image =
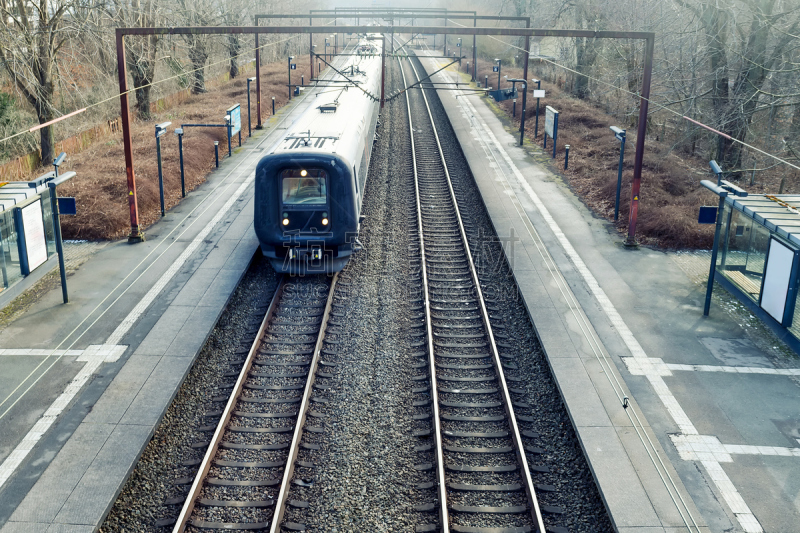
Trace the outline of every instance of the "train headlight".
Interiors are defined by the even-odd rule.
[[[326,226],[330,223],[329,222],[328,218],[323,218],[322,220],[322,224]]]
[[[288,218],[284,218],[282,221],[282,224],[285,226],[289,225],[289,220]]]
[[[303,169],[300,173],[301,177],[306,177],[307,175],[307,170]]]

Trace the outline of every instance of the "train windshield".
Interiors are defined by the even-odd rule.
[[[285,170],[281,173],[282,181],[282,201],[284,205],[303,205],[326,204],[327,200],[327,174],[322,170]]]

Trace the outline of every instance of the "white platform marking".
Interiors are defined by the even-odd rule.
[[[71,402],[77,394],[103,362],[109,362],[116,361],[124,352],[127,346],[119,345],[91,345],[85,350],[72,350],[68,352],[78,352],[78,361],[85,361],[86,363],[79,373],[74,377],[62,393],[52,404],[0,466],[0,487],[6,482],[61,413]],[[43,355],[53,355],[53,350],[17,350],[7,349],[2,351],[2,355],[36,355],[40,352],[48,352]]]
[[[79,355],[77,360],[88,362],[84,367],[11,453],[0,465],[0,488],[4,485],[59,415],[103,362],[116,361],[124,352],[126,346],[117,345],[123,337],[137,321],[164,288],[201,244],[222,218],[228,215],[233,205],[254,181],[252,176],[246,179],[206,225],[131,311],[108,338],[106,344],[90,346]],[[33,355],[34,350],[7,350],[2,350],[3,355]],[[42,355],[66,355],[74,350],[42,350]]]
[[[474,133],[487,151],[496,153],[504,161],[572,262],[611,323],[616,329],[631,354],[640,364],[640,374],[646,377],[683,435],[698,435],[698,432],[662,378],[663,362],[651,361],[593,275],[541,200],[516,166],[511,158],[493,132],[481,118],[470,100],[462,93],[456,91],[457,99],[469,117]],[[701,461],[712,480],[746,533],[762,533],[763,529],[717,461]],[[506,176],[501,169],[496,169],[498,180],[506,181]],[[449,73],[442,72],[441,76],[453,83]]]

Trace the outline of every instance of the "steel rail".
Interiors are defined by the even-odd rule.
[[[333,301],[336,284],[339,276],[338,271],[333,277],[321,323],[319,333],[310,365],[304,392],[298,412],[297,420],[284,475],[280,490],[275,502],[275,507],[270,533],[280,533],[281,523],[283,519],[289,494],[289,485],[291,481],[302,438],[309,405],[321,352],[328,321]]]
[[[541,533],[546,531],[527,460],[524,447],[514,411],[510,394],[503,370],[493,331],[486,306],[470,246],[466,234],[444,154],[436,126],[425,91],[422,91],[428,114],[447,182],[461,237],[470,269],[471,276],[477,293],[482,319],[489,339],[489,343],[496,374],[501,386],[504,408],[512,430],[512,437],[517,458],[522,470],[526,491],[531,508],[531,517]],[[412,62],[412,68],[419,79],[419,75]]]
[[[184,505],[173,529],[173,533],[183,533],[195,507],[195,502],[203,487],[203,482],[206,477],[226,430],[235,407],[242,392],[243,387],[251,368],[256,355],[262,343],[265,331],[273,317],[279,301],[284,291],[288,277],[284,275],[281,279],[280,283],[274,294],[264,318],[253,342],[243,367],[221,416],[217,427],[201,463],[194,481],[187,495]]]
[[[406,92],[406,98],[415,186],[418,230],[420,242],[420,267],[423,286],[423,291],[428,350],[429,368],[431,383],[431,397],[433,414],[435,450],[437,469],[438,491],[440,506],[439,510],[442,533],[449,533],[449,512],[447,506],[447,499],[446,484],[444,476],[444,456],[442,446],[442,433],[435,363],[432,320],[431,315],[423,230],[422,210],[421,206],[416,153],[409,95]],[[407,83],[405,74],[400,57],[398,62],[403,80],[403,85]]]

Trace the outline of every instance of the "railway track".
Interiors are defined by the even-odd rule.
[[[286,506],[307,507],[308,502],[288,500],[291,485],[304,485],[304,479],[295,476],[295,467],[313,468],[313,464],[297,460],[301,449],[315,449],[316,444],[304,442],[304,433],[322,433],[320,417],[310,407],[312,402],[325,400],[312,397],[316,376],[329,377],[318,369],[325,334],[338,275],[330,279],[322,277],[291,278],[284,276],[268,308],[224,409],[218,415],[219,421],[174,528],[173,532],[213,530],[268,530],[276,533],[283,527],[292,530],[304,530],[303,524],[282,523]]]
[[[419,280],[423,288],[415,333],[424,335],[425,343],[420,348],[416,365],[421,371],[415,391],[415,420],[419,421],[418,436],[431,436],[432,444],[418,447],[420,452],[432,452],[433,463],[417,465],[417,469],[435,471],[437,481],[420,487],[437,490],[436,503],[418,506],[418,510],[438,512],[440,522],[417,525],[417,532],[435,531],[465,533],[524,533],[534,531],[560,533],[568,531],[558,526],[545,527],[543,514],[559,516],[561,508],[539,505],[535,492],[556,490],[551,486],[533,483],[536,471],[547,471],[547,467],[529,467],[526,455],[543,453],[536,443],[538,435],[529,426],[535,419],[514,413],[515,407],[530,411],[530,406],[514,399],[524,392],[513,386],[523,379],[515,373],[518,369],[507,343],[504,325],[493,319],[494,302],[483,294],[432,113],[424,90],[405,92],[416,190],[418,262]],[[403,60],[399,60],[405,87],[421,78],[412,59],[406,65],[413,79],[407,79]]]

